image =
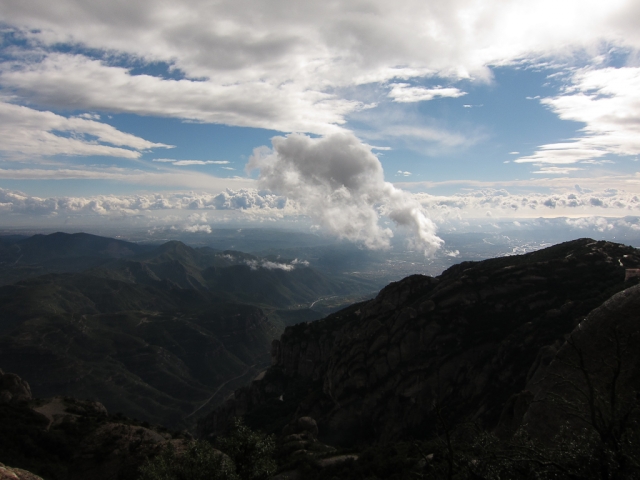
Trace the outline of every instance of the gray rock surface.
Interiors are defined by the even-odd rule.
[[[19,376],[12,373],[4,373],[0,369],[0,403],[17,403],[30,401],[32,398],[30,387],[28,383],[20,378]]]
[[[17,468],[13,468],[0,463],[0,480],[43,480],[42,477],[36,475],[28,471],[21,469]]]
[[[566,433],[584,428],[592,431],[620,436],[640,420],[640,284],[618,293],[588,315],[570,334],[543,375],[532,379],[527,386],[527,390],[532,393],[530,404],[522,419],[522,427],[531,437],[548,440],[555,438],[562,442],[561,430],[571,428]]]
[[[199,433],[204,436],[223,432],[232,417],[245,415],[255,426],[278,433],[290,420],[311,415],[317,422],[320,440],[332,445],[365,442],[389,442],[404,438],[433,436],[439,415],[452,425],[472,422],[485,429],[496,429],[507,436],[517,429],[535,392],[530,385],[542,376],[567,337],[589,312],[626,287],[624,269],[640,265],[638,250],[618,244],[581,239],[525,255],[458,264],[436,278],[415,275],[385,287],[374,300],[352,306],[317,322],[290,327],[272,345],[272,366],[262,379],[236,391],[215,413],[199,422]],[[272,412],[278,411],[283,422],[279,423]]]

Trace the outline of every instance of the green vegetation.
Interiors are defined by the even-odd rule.
[[[427,441],[406,441],[345,450],[325,456],[301,456],[283,465],[282,471],[296,471],[306,480],[360,479],[369,480],[408,480],[412,479],[435,480],[631,480],[639,478],[640,470],[636,454],[630,450],[637,450],[637,438],[631,444],[626,463],[615,462],[611,452],[599,449],[597,439],[585,431],[573,434],[557,442],[535,442],[523,435],[507,441],[500,440],[492,434],[473,427],[456,438],[448,445],[442,431],[440,437]],[[344,461],[326,462],[331,458],[337,458],[346,457]]]
[[[238,480],[233,462],[226,456],[213,448],[210,444],[204,441],[198,441],[189,446],[186,451],[180,454],[170,445],[159,455],[141,467],[139,480]]]
[[[139,480],[266,480],[276,471],[276,464],[273,458],[275,443],[273,438],[252,430],[245,425],[241,420],[237,420],[228,435],[218,440],[216,446],[221,450],[216,450],[212,445],[205,441],[197,441],[188,446],[185,452],[179,453],[171,444],[161,453],[140,468],[141,475]]]
[[[274,438],[252,430],[243,423],[241,419],[236,419],[229,433],[217,442],[218,447],[233,460],[236,466],[236,470],[241,480],[266,480],[276,471],[276,464],[273,458],[275,450],[275,442]]]

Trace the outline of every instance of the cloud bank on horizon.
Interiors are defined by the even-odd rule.
[[[469,215],[598,214],[604,208],[619,215],[635,213],[640,186],[636,173],[640,144],[640,4],[632,0],[552,0],[503,2],[499,0],[310,2],[240,0],[166,2],[147,0],[129,3],[80,0],[0,2],[0,186],[4,195],[0,211],[13,215],[106,214],[208,208],[277,219],[306,214],[325,229],[375,249],[389,244],[390,234],[383,217],[410,229],[427,253],[439,245],[433,220]],[[180,137],[168,121],[183,121],[180,132],[202,124],[265,130],[273,137],[271,150],[253,156],[248,165],[259,170],[258,179],[234,176],[247,160],[197,148],[191,136]],[[501,112],[505,120],[489,122],[498,103],[486,91],[512,88],[495,75],[501,69],[537,76],[528,101],[548,117],[575,127],[557,134],[549,131],[513,132],[509,100]],[[413,196],[384,180],[384,170],[403,177]],[[427,194],[428,190],[457,184],[474,190]],[[86,195],[94,184],[106,191],[105,182],[120,193]],[[54,195],[38,195],[35,180],[46,183]],[[509,157],[496,159],[490,144],[500,146]],[[593,195],[573,189],[576,183],[593,189]],[[147,189],[163,187],[174,191],[149,194]],[[248,152],[266,142],[234,149]],[[363,142],[377,144],[377,156]],[[75,195],[73,182],[85,182]],[[183,206],[184,197],[200,206]]]
[[[29,195],[22,192],[0,188],[0,213],[14,216],[4,220],[17,219],[15,225],[23,225],[18,221],[23,216],[39,216],[45,219],[88,219],[96,216],[100,217],[131,218],[138,220],[149,218],[149,222],[140,223],[144,227],[151,227],[156,221],[159,225],[176,226],[175,222],[190,225],[219,225],[241,223],[246,220],[272,223],[290,218],[297,223],[297,217],[308,214],[308,206],[303,206],[287,197],[270,192],[253,189],[226,190],[218,194],[192,192],[184,193],[156,193],[152,194],[43,197]],[[552,217],[627,217],[640,216],[640,196],[615,189],[594,190],[576,185],[572,190],[562,194],[552,193],[511,194],[505,189],[488,188],[450,195],[415,194],[411,197],[439,223],[444,223],[474,219],[518,219]],[[207,218],[207,214],[219,213],[224,216]],[[375,205],[366,204],[363,208],[375,209]],[[156,216],[161,212],[167,212],[162,216]]]

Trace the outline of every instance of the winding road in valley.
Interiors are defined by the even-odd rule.
[[[252,368],[256,366],[255,364],[248,367],[242,374],[238,376],[228,380],[219,386],[216,390],[203,404],[188,415],[184,418],[188,418],[192,416],[204,407],[218,394],[221,389],[229,383],[242,377],[246,375]]]
[[[319,298],[311,304],[308,308],[312,308],[315,304],[323,300],[327,300],[332,298],[336,298],[338,297],[336,294],[335,296],[323,297]]]

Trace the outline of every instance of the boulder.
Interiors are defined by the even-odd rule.
[[[10,373],[3,373],[0,369],[0,403],[22,403],[30,401],[32,399],[31,390],[29,384],[17,375]]]
[[[0,480],[43,480],[42,477],[36,475],[28,471],[21,469],[17,468],[13,468],[0,463]]]

